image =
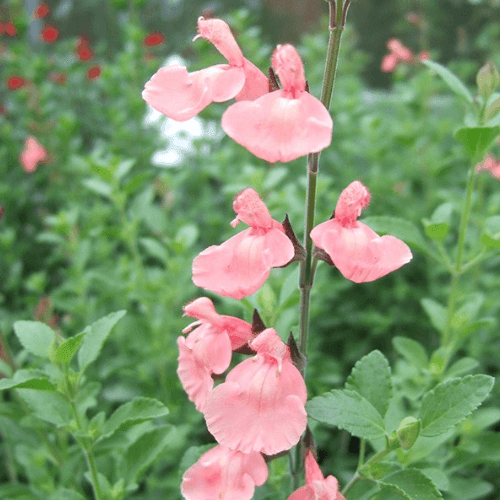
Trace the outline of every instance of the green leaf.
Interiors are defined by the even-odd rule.
[[[36,370],[18,370],[14,375],[12,379],[4,379],[0,380],[0,391],[3,390],[17,388],[17,389],[24,388],[48,391],[54,391],[55,388],[51,382],[45,377],[43,372]]]
[[[455,136],[463,145],[469,157],[473,159],[478,160],[486,154],[491,144],[500,134],[500,129],[499,125],[494,127],[463,127],[456,131]]]
[[[49,358],[49,350],[55,339],[55,334],[53,330],[43,323],[32,321],[18,321],[14,323],[14,330],[20,342],[25,349],[31,353],[40,357]]]
[[[453,73],[448,69],[440,64],[433,61],[428,60],[423,62],[423,64],[438,74],[453,92],[454,92],[459,96],[465,99],[469,103],[473,103],[473,96],[467,88],[459,78]]]
[[[471,371],[479,366],[479,361],[469,357],[465,357],[460,359],[451,365],[446,372],[446,377],[456,377],[463,374]]]
[[[474,500],[482,498],[491,493],[494,489],[492,484],[476,477],[469,477],[467,478],[454,476],[450,480],[451,486],[449,492],[453,494],[453,498],[458,498],[461,500]],[[490,496],[489,499],[494,498]]]
[[[431,321],[433,325],[439,332],[444,333],[446,326],[447,309],[436,301],[429,298],[421,299],[421,305]]]
[[[28,389],[19,389],[19,394],[26,402],[32,411],[34,415],[40,419],[58,426],[65,426],[69,424],[72,419],[71,408],[69,403],[63,396],[58,393]]]
[[[345,389],[355,391],[362,396],[375,407],[383,418],[387,410],[392,393],[391,370],[388,362],[384,355],[378,350],[374,350],[359,360],[353,368],[351,373],[346,382]]]
[[[484,246],[489,249],[495,249],[500,247],[500,215],[498,216],[492,216],[486,219],[483,229],[483,233],[481,236],[481,241]]]
[[[406,494],[402,489],[395,485],[388,484],[384,484],[378,481],[378,485],[380,488],[382,494],[375,496],[376,500],[412,500],[411,497]]]
[[[166,263],[168,259],[167,251],[165,247],[157,240],[152,238],[139,238],[139,243],[146,251],[150,256],[156,258],[162,263]]]
[[[54,494],[49,497],[49,500],[85,500],[87,499],[78,492],[77,491],[65,488],[59,488]]]
[[[389,486],[394,486],[403,491],[407,498],[411,500],[438,500],[443,497],[432,481],[423,473],[417,469],[408,468],[397,472],[388,476],[379,482],[380,485]]]
[[[400,354],[412,365],[419,368],[427,368],[429,364],[429,359],[425,348],[418,342],[412,339],[406,338],[407,337],[395,336],[392,341],[395,349]]]
[[[127,175],[132,168],[135,164],[136,163],[136,159],[128,159],[120,162],[114,173],[115,179],[120,180]]]
[[[367,225],[376,232],[380,234],[390,234],[404,241],[409,245],[428,253],[430,253],[430,250],[420,231],[415,224],[407,220],[388,216],[374,216],[363,218],[362,222]]]
[[[64,341],[58,348],[55,355],[56,360],[60,362],[65,364],[69,364],[73,356],[79,348],[84,339],[85,333],[81,331],[81,333]]]
[[[423,219],[426,235],[431,238],[440,241],[445,239],[448,233],[451,222],[451,219],[453,211],[453,204],[449,201],[438,206],[431,216],[430,220],[426,219]]]
[[[100,319],[84,330],[84,339],[78,353],[78,363],[82,373],[98,356],[104,342],[114,326],[127,312],[123,310],[112,313],[105,317]]]
[[[112,435],[119,429],[123,430],[132,426],[151,419],[163,417],[169,413],[164,404],[155,399],[149,398],[138,397],[120,406],[111,416],[104,425],[99,441]]]
[[[433,468],[429,467],[430,468],[426,468],[420,469],[422,473],[426,475],[435,485],[439,490],[444,491],[448,491],[450,486],[450,482],[446,473],[442,470],[437,468]]]
[[[384,437],[386,433],[382,417],[373,405],[357,392],[350,390],[332,390],[309,401],[306,408],[310,417],[321,422],[346,430],[355,436],[367,439],[374,439]]]
[[[111,198],[112,190],[111,186],[104,181],[96,178],[90,178],[82,181],[83,185],[95,193],[107,198]]]
[[[494,378],[486,375],[470,375],[463,378],[452,379],[441,383],[423,397],[419,417],[422,421],[422,428],[421,435],[430,437],[442,434],[462,421],[480,405],[492,389],[494,382]]]
[[[149,467],[171,442],[176,433],[176,429],[170,426],[164,426],[148,432],[144,434],[127,449],[122,458],[119,464],[119,476],[125,478],[128,484],[134,483],[143,472]]]

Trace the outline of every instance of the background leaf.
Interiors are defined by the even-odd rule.
[[[412,339],[406,338],[407,337],[395,336],[392,341],[395,349],[400,354],[411,364],[419,368],[427,368],[429,364],[429,359],[425,348],[418,342]]]
[[[404,469],[388,476],[379,482],[380,484],[387,485],[392,485],[402,490],[410,500],[438,500],[443,497],[432,481],[423,473],[417,469]]]
[[[452,379],[440,384],[433,390],[424,395],[419,417],[422,421],[421,436],[436,436],[442,434],[466,418],[474,409],[478,407],[487,396],[493,387],[494,381],[493,377],[485,375],[470,375],[463,378]]]
[[[422,61],[424,65],[437,73],[454,93],[463,98],[469,103],[472,103],[473,99],[472,95],[470,92],[460,79],[446,67],[434,61],[426,60],[427,61]]]
[[[18,321],[14,323],[14,330],[19,340],[24,348],[33,354],[41,357],[48,358],[49,356],[49,349],[55,339],[55,334],[53,330],[43,323],[32,321]]]

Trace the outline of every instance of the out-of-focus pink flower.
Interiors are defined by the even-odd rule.
[[[80,61],[84,61],[91,60],[93,57],[93,53],[90,47],[89,42],[86,38],[82,36],[78,40],[76,48],[76,52],[77,56]]]
[[[198,298],[184,307],[185,315],[194,317],[198,320],[184,329],[183,333],[191,332],[187,338],[178,337],[179,356],[177,373],[190,400],[194,402],[198,410],[202,411],[208,393],[213,387],[212,373],[221,374],[230,366],[232,349],[237,349],[253,339],[252,327],[249,323],[234,317],[220,315],[216,312],[211,300],[207,298]],[[192,331],[192,327],[197,327]]]
[[[250,500],[254,493],[255,486],[260,486],[267,480],[268,472],[266,463],[260,453],[251,453],[247,454],[232,450],[224,446],[218,445],[202,455],[199,460],[184,473],[181,486],[181,493],[188,500]]]
[[[47,152],[34,137],[31,136],[26,139],[23,151],[21,152],[20,159],[21,164],[23,168],[26,172],[31,173],[37,169],[38,163],[47,159]]]
[[[399,39],[393,38],[387,41],[387,47],[391,53],[384,56],[381,65],[381,71],[386,72],[393,72],[399,62],[412,63],[414,62],[414,55],[412,51],[401,43]]]
[[[185,121],[195,116],[212,102],[221,102],[226,101],[234,97],[238,100],[255,99],[268,92],[268,81],[266,77],[260,70],[244,57],[231,32],[229,27],[224,21],[217,19],[205,19],[201,16],[198,20],[199,34],[194,39],[201,37],[211,42],[224,57],[228,60],[229,64],[218,64],[202,70],[188,73],[186,67],[178,65],[172,65],[161,69],[146,83],[142,97],[152,108],[177,121]]]
[[[370,201],[370,194],[367,188],[359,181],[353,181],[340,195],[335,211],[335,217],[318,225],[310,233],[311,238],[317,247],[326,251],[333,263],[345,278],[357,283],[373,281],[399,268],[410,261],[412,257],[409,247],[402,241],[393,236],[386,235],[381,237],[366,225],[356,220]]]
[[[333,123],[329,112],[321,102],[305,90],[306,82],[302,62],[298,53],[292,45],[278,45],[273,55],[272,64],[281,81],[282,89],[264,95],[256,100],[239,102],[229,107],[222,117],[222,127],[229,136],[259,158],[272,162],[287,162],[310,153],[318,152],[328,146],[331,142]]]
[[[500,179],[500,160],[497,161],[491,154],[488,154],[481,164],[476,165],[476,172],[484,171],[488,171],[494,178]]]
[[[418,59],[420,62],[431,59],[430,58],[430,56],[428,52],[426,51],[421,51],[418,55]]]
[[[346,500],[339,491],[337,479],[330,475],[325,479],[311,451],[308,451],[305,460],[305,486],[298,489],[289,496],[287,500]]]
[[[10,37],[13,37],[17,35],[17,30],[14,25],[12,21],[10,21],[6,23],[0,23],[0,34],[4,34]]]
[[[45,2],[40,2],[36,7],[34,11],[33,12],[33,18],[36,19],[42,19],[50,15],[51,11],[50,6]]]
[[[144,42],[143,42],[145,46],[157,46],[163,43],[165,39],[164,35],[162,33],[158,32],[153,32],[155,33],[151,33],[145,37]]]
[[[101,73],[101,68],[98,66],[94,66],[88,70],[87,75],[88,79],[91,80],[95,79],[99,77]]]
[[[42,29],[41,36],[41,40],[45,43],[50,43],[48,44],[55,42],[59,37],[59,33],[60,35],[58,28],[52,25],[47,25]]]
[[[11,91],[17,90],[25,86],[27,82],[26,81],[25,79],[19,76],[15,75],[8,78],[7,82],[7,86],[9,90],[13,90]]]
[[[220,245],[208,247],[194,259],[192,267],[194,284],[223,296],[241,299],[256,292],[263,284],[269,275],[271,268],[285,265],[294,257],[294,246],[285,233],[282,224],[272,218],[266,206],[255,190],[248,188],[237,195],[233,203],[233,209],[239,215],[230,223],[234,227],[242,221],[251,226]]]
[[[203,411],[208,429],[219,443],[228,447],[245,453],[260,452],[270,455],[289,449],[298,442],[307,425],[307,417],[304,406],[307,399],[306,386],[300,373],[292,363],[288,346],[282,341],[274,329],[268,328],[261,333],[249,344],[258,354],[240,363],[227,375],[226,381],[209,392]]]

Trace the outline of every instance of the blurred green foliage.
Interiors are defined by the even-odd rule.
[[[3,369],[26,367],[51,370],[24,350],[12,331],[15,320],[35,320],[50,323],[63,338],[69,338],[112,311],[127,310],[85,376],[92,382],[86,403],[90,420],[103,410],[108,417],[119,405],[139,396],[160,399],[169,409],[168,423],[176,428],[178,439],[152,463],[129,499],[180,498],[179,481],[191,458],[182,459],[188,447],[212,443],[201,417],[187,399],[176,376],[177,337],[187,323],[182,317],[182,305],[204,293],[191,283],[191,261],[198,252],[233,235],[231,200],[240,189],[251,186],[259,192],[276,220],[288,215],[298,236],[302,238],[303,204],[306,186],[304,158],[285,165],[268,165],[220,133],[220,118],[227,105],[212,105],[201,114],[203,133],[185,159],[170,168],[156,167],[151,160],[153,153],[176,140],[162,138],[157,128],[144,126],[146,107],[140,92],[172,46],[145,48],[143,41],[148,32],[139,23],[141,6],[135,1],[126,22],[115,22],[116,52],[96,41],[93,61],[81,62],[75,56],[76,37],[31,49],[25,34],[30,19],[19,2],[12,2],[20,33],[14,38],[1,37],[0,104],[7,108],[0,116],[0,204],[5,208],[0,224],[0,329],[7,344],[2,346]],[[409,220],[425,235],[424,221],[443,222],[435,213],[444,203],[451,228],[457,228],[468,163],[463,147],[452,136],[464,119],[464,110],[442,81],[421,65],[398,67],[390,91],[368,89],[360,76],[381,63],[358,48],[368,36],[357,23],[358,31],[350,27],[344,35],[332,108],[335,127],[332,146],[322,153],[318,187],[317,222],[329,219],[342,189],[358,178],[372,191],[372,202],[363,217],[392,216]],[[414,257],[409,265],[379,281],[361,285],[342,279],[336,271],[320,263],[313,291],[307,386],[311,397],[342,386],[356,361],[376,348],[388,356],[399,396],[394,414],[411,413],[417,399],[432,382],[431,359],[419,367],[396,338],[414,339],[428,358],[439,345],[440,336],[425,298],[444,305],[449,290],[448,272],[432,256],[438,253],[437,244],[427,238],[428,253],[412,245]],[[0,402],[1,461],[8,465],[0,473],[0,498],[59,498],[58,488],[76,489],[92,497],[89,483],[84,480],[85,462],[63,431],[31,417],[12,390]],[[490,427],[499,421],[498,409],[489,401],[485,408],[462,423],[437,452],[429,445],[400,458],[424,467],[446,468],[453,480],[443,486],[447,499],[463,499],[464,484],[475,480],[467,498],[485,498],[500,486],[497,470],[500,442]],[[500,307],[497,297],[500,257],[498,253],[478,265],[463,282],[461,303],[476,310],[463,313],[489,319],[465,334],[455,361],[471,359],[454,369],[457,375],[472,371],[496,375],[500,369],[498,324]],[[240,302],[212,296],[218,312],[250,320],[253,307],[258,307],[266,323],[286,338],[290,330],[297,332],[297,272],[291,267],[275,271],[258,294]],[[483,22],[494,2],[451,1],[439,3],[440,15],[453,6],[448,32],[459,27],[454,18],[466,4],[473,29],[470,45],[451,66],[463,78],[472,83],[487,54],[498,64],[498,23]],[[322,468],[346,483],[356,468],[358,441],[343,430],[315,427]],[[226,16],[247,58],[263,69],[268,66],[273,46],[264,42],[256,18],[244,10]],[[499,181],[481,172],[468,239],[471,249],[480,237],[485,218],[500,214]],[[327,35],[326,19],[316,33],[304,36],[299,47],[312,93],[319,94]],[[176,38],[192,71],[221,61],[221,57],[207,42]],[[20,167],[19,157],[26,136],[35,135],[51,156],[30,175]],[[255,498],[282,498],[283,463],[272,461],[270,482]],[[404,6],[375,45],[381,46],[392,35],[405,36]],[[98,467],[111,481],[114,461],[122,448],[116,447],[112,453],[96,455]],[[422,46],[437,55],[442,51],[436,26]],[[68,465],[61,473],[51,461],[50,446],[58,447]],[[12,74],[22,76],[31,84],[10,92],[5,83]],[[423,14],[437,20],[437,2],[418,2]],[[441,242],[452,248],[458,232],[450,228]],[[67,74],[67,83],[59,84],[50,78],[52,72]],[[88,68],[100,65],[101,76],[89,81]],[[193,34],[196,15],[191,13],[191,25],[176,26]],[[49,444],[39,441],[38,433],[47,434]],[[500,394],[497,386],[492,398],[497,406]]]

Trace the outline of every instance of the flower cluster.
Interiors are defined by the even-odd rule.
[[[244,57],[227,24],[223,20],[199,17],[198,22],[198,36],[211,42],[227,60],[229,64],[219,64],[190,74],[184,66],[172,65],[160,69],[146,84],[142,95],[145,101],[156,110],[177,121],[185,121],[195,116],[212,102],[222,102],[235,98],[237,102],[228,108],[222,118],[222,127],[228,135],[258,157],[271,162],[286,162],[311,153],[320,151],[330,144],[333,126],[330,115],[322,103],[306,91],[306,82],[302,62],[295,48],[288,44],[276,48],[272,58],[272,64],[283,88],[270,91],[270,83],[262,71]]]
[[[390,53],[385,55],[382,60],[381,67],[381,71],[386,73],[393,72],[400,63],[413,64],[415,61],[415,55],[411,50],[402,44],[400,40],[393,38],[387,41],[387,47]],[[416,59],[421,62],[429,59],[429,54],[425,51],[421,51]]]
[[[185,305],[184,314],[197,320],[185,328],[177,340],[179,352],[177,373],[188,398],[204,416],[207,427],[218,443],[184,473],[181,490],[186,500],[250,500],[256,487],[266,482],[268,472],[264,458],[287,451],[297,444],[307,427],[306,401],[307,391],[303,376],[294,363],[296,357],[293,339],[286,345],[274,328],[266,328],[255,310],[253,325],[235,317],[220,315],[209,298],[201,297]],[[279,89],[273,72],[269,82],[262,72],[244,57],[226,23],[221,20],[198,18],[199,36],[214,44],[228,62],[190,73],[183,66],[175,65],[160,69],[145,85],[143,97],[151,106],[171,118],[182,121],[193,117],[209,104],[235,98],[237,102],[227,109],[222,118],[222,127],[228,135],[255,155],[271,162],[287,161],[325,148],[331,141],[332,121],[324,105],[308,93],[302,61],[292,45],[278,46],[272,55],[272,66],[282,85]],[[195,258],[192,265],[192,278],[195,285],[222,296],[240,300],[254,293],[264,284],[273,268],[286,266],[297,260],[304,260],[305,251],[296,238],[287,216],[283,224],[272,218],[268,208],[254,189],[248,187],[234,198],[233,207],[237,217],[230,223],[233,228],[242,222],[249,226],[221,244],[208,247]],[[380,236],[357,219],[370,200],[370,192],[360,181],[354,181],[341,193],[332,219],[315,227],[309,234],[315,245],[315,256],[336,267],[345,278],[357,283],[373,281],[399,268],[412,258],[410,250],[404,242],[392,236]],[[305,459],[306,484],[291,495],[288,500],[344,500],[334,476],[324,477],[310,450]],[[230,368],[233,351],[252,355],[229,371],[222,382],[215,386],[214,377],[220,378]]]
[[[23,168],[27,173],[32,173],[37,169],[38,163],[45,161],[48,157],[47,152],[43,146],[33,137],[29,136],[25,141],[24,148],[20,156],[20,161]]]

